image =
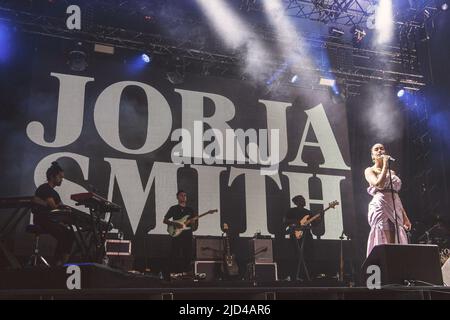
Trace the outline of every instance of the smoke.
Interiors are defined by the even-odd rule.
[[[293,23],[289,19],[289,17],[285,15],[285,8],[280,0],[264,0],[264,9],[269,20],[275,29],[279,39],[278,47],[283,55],[285,61],[290,65],[300,65],[304,68],[314,70],[314,64],[311,59],[308,50],[306,46],[306,42]]]
[[[205,27],[193,19],[186,16],[186,9],[173,3],[172,5],[163,5],[157,9],[158,23],[165,34],[171,39],[178,42],[193,43],[197,49],[203,48],[208,43],[208,33]]]
[[[221,38],[225,46],[232,50],[239,51],[245,62],[244,70],[253,80],[258,80],[262,74],[266,73],[268,70],[263,61],[270,60],[270,54],[263,44],[247,25],[243,22],[223,0],[196,0],[216,32]]]
[[[371,136],[375,137],[384,143],[389,143],[402,138],[404,126],[404,121],[401,109],[393,91],[392,88],[386,87],[372,86],[370,89],[367,101],[368,101],[367,111],[363,113],[364,121],[367,125],[367,129]],[[365,106],[360,106],[361,108],[365,108]]]
[[[380,45],[385,44],[391,41],[393,34],[394,25],[393,21],[394,19],[393,15],[392,0],[380,0],[376,14],[376,18],[377,40],[377,44]]]
[[[245,61],[245,65],[244,69],[245,73],[251,76],[255,80],[260,79],[268,70],[262,62],[268,59],[267,54],[265,50],[259,42],[255,40],[251,41],[248,41],[247,46]]]

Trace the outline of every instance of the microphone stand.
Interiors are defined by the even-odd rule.
[[[398,242],[399,245],[400,243],[399,232],[398,219],[395,204],[395,195],[393,187],[392,175],[391,173],[390,164],[391,160],[388,160],[388,170],[389,174],[390,186],[392,198],[394,212],[395,218],[395,227],[396,239],[398,240],[394,241],[394,243]]]
[[[337,279],[341,282],[344,282],[344,266],[345,268],[344,261],[343,243],[344,237],[344,231],[342,231],[342,233],[340,237],[339,236],[340,242],[340,258],[339,275],[339,279]]]

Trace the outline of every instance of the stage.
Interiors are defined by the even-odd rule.
[[[300,0],[195,0],[175,1],[159,0],[57,1],[0,1],[0,253],[0,299],[38,299],[253,300],[448,299],[450,278],[450,123],[450,18],[449,1],[440,0]],[[186,273],[193,276],[175,280],[170,273]]]
[[[266,282],[247,281],[243,280],[235,281],[176,280],[168,281],[161,280],[157,276],[118,271],[101,265],[92,264],[88,266],[82,266],[80,289],[67,290],[70,274],[63,268],[56,269],[40,268],[34,268],[1,272],[0,300],[19,299],[58,300],[112,299],[117,300],[190,300],[194,301],[215,300],[229,301],[240,300],[377,300],[433,300],[450,299],[450,288],[442,286],[412,286],[386,285],[378,289],[370,290],[364,287],[348,287],[353,284],[340,282],[336,280],[316,280],[309,282],[276,281]]]
[[[59,289],[33,289],[0,291],[0,300],[7,300],[84,300],[102,299],[115,300],[194,300],[198,301],[211,300],[225,300],[229,301],[238,300],[450,300],[450,287],[400,287],[384,288],[380,290],[371,290],[362,287],[348,288],[338,288],[326,287],[322,288],[300,287],[285,287],[274,284],[273,286],[241,287],[199,287],[195,286],[189,287],[122,288],[112,289],[88,289],[71,291]]]

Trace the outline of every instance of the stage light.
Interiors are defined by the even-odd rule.
[[[344,31],[340,29],[334,27],[330,27],[329,30],[329,34],[336,37],[340,37],[344,35]]]
[[[295,74],[291,79],[290,82],[293,83],[297,82],[298,78],[299,78],[298,75]]]
[[[341,104],[346,102],[347,98],[346,91],[344,87],[343,87],[341,91],[337,85],[333,85],[335,86],[329,87],[329,92],[331,100],[333,103],[334,104]]]
[[[441,8],[443,11],[447,11],[449,7],[450,6],[446,3],[444,3],[441,5]]]
[[[153,58],[150,54],[142,53],[135,53],[128,59],[130,60],[126,60],[129,72],[134,73],[138,73],[148,69],[151,65]]]
[[[336,84],[332,86],[332,90],[335,95],[340,95],[340,91],[337,85]]]
[[[114,55],[115,51],[115,48],[112,46],[105,45],[97,43],[94,46],[94,52],[101,53],[105,54]]]
[[[400,89],[397,94],[397,97],[402,98],[405,94],[405,90],[404,89]]]
[[[364,29],[360,28],[361,27],[353,26],[350,31],[352,34],[352,42],[355,47],[359,47],[361,44],[366,35],[367,35]]]
[[[69,53],[69,59],[68,64],[71,70],[74,71],[80,72],[85,71],[88,65],[87,60],[87,56],[85,52],[80,50],[74,50]]]
[[[144,53],[144,54],[141,55],[141,58],[143,62],[147,63],[147,64],[151,62],[151,60],[152,60],[150,56]]]
[[[328,78],[320,78],[319,84],[325,86],[334,87],[336,83],[336,80]]]

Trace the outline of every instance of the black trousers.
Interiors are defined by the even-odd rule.
[[[310,256],[310,249],[312,240],[307,237],[303,237],[300,239],[296,239],[295,237],[291,237],[291,240],[290,240],[295,259],[296,259],[296,263],[291,266],[290,271],[290,276],[291,280],[296,280],[300,279],[305,280],[310,280],[310,275],[307,264],[308,257]]]
[[[186,230],[177,237],[172,238],[171,246],[170,261],[170,266],[171,272],[188,272],[192,271],[193,250],[192,245],[193,235],[191,230]]]
[[[45,215],[34,215],[34,223],[43,229],[47,233],[54,237],[57,241],[57,245],[54,253],[54,257],[55,263],[60,262],[64,255],[70,255],[74,242],[74,236],[73,231],[60,224],[53,221]]]

